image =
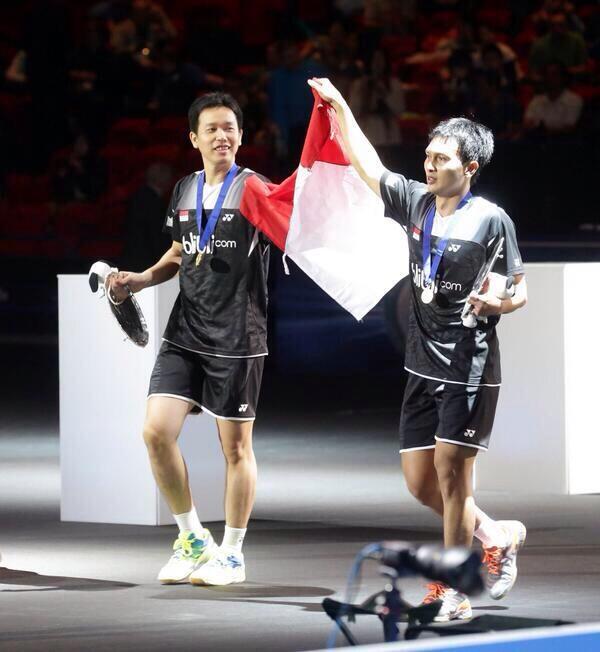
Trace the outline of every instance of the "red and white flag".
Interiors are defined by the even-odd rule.
[[[365,316],[393,286],[408,273],[408,251],[406,234],[398,223],[384,216],[383,202],[360,178],[344,152],[335,111],[314,92],[315,100],[299,168],[280,184],[267,184],[253,174],[247,178],[240,208],[245,217],[263,233],[325,291],[358,320]]]

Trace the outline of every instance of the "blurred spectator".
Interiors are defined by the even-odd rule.
[[[538,34],[543,35],[547,33],[551,26],[552,16],[557,12],[562,12],[566,17],[568,28],[573,31],[583,34],[585,29],[583,22],[575,12],[574,5],[566,0],[544,0],[541,7],[530,17]]]
[[[181,112],[185,112],[200,90],[210,87],[222,87],[225,81],[222,77],[207,72],[194,63],[179,61],[176,45],[174,41],[167,41],[157,45],[152,54],[154,69],[154,84],[151,94],[151,98],[147,108],[154,112],[165,114],[177,114]]]
[[[362,129],[371,143],[376,146],[398,145],[401,141],[401,136],[398,119],[405,110],[405,99],[404,92],[401,82],[395,77],[390,74],[389,64],[383,51],[378,49],[373,55],[369,73],[362,76],[353,82],[350,90],[349,103]]]
[[[493,43],[487,43],[481,49],[481,60],[478,67],[483,73],[491,72],[495,73],[498,77],[500,81],[500,85],[503,89],[507,89],[514,93],[517,86],[517,78],[514,63],[505,63],[502,53],[498,46]]]
[[[147,48],[152,52],[157,45],[162,42],[174,39],[177,35],[177,31],[161,5],[151,0],[133,0],[131,18],[135,26],[136,37],[137,41],[137,49],[141,49]]]
[[[87,137],[79,134],[67,155],[56,162],[52,178],[53,199],[59,203],[66,203],[72,201],[90,201],[95,199],[104,191],[106,184],[106,170],[102,160],[97,156],[90,146]]]
[[[157,162],[150,165],[146,172],[145,183],[135,193],[132,197],[129,204],[125,227],[125,242],[122,265],[126,269],[142,271],[156,263],[169,247],[171,243],[170,237],[162,231],[164,221],[167,208],[167,198],[173,184],[174,174],[172,167],[162,162]]]
[[[306,82],[310,77],[322,77],[327,76],[328,72],[324,65],[309,58],[303,58],[297,43],[290,41],[279,44],[279,65],[269,73],[268,92],[270,115],[272,120],[276,125],[288,152],[288,165],[292,168],[296,167],[302,148],[307,125],[313,105],[313,97]]]
[[[514,85],[516,88],[516,82],[523,78],[523,72],[520,67],[517,56],[514,50],[507,44],[498,39],[490,28],[485,25],[480,25],[477,31],[477,44],[473,54],[473,60],[476,67],[487,69],[495,69],[504,77],[508,80],[514,80]],[[500,60],[498,60],[496,52],[500,52]]]
[[[524,120],[524,125],[527,130],[531,131],[535,130],[538,134],[550,134],[554,135],[572,133],[575,129],[580,118],[583,106],[583,98],[568,89],[568,75],[564,67],[559,64],[548,64],[545,69],[544,92],[534,96],[526,109]]]
[[[467,116],[471,110],[474,102],[475,87],[472,60],[470,53],[464,50],[455,51],[448,61],[448,78],[443,81],[441,92],[438,97],[438,105],[441,117],[458,116]]]
[[[470,56],[474,49],[475,45],[473,35],[473,28],[471,24],[467,22],[461,22],[457,25],[452,27],[445,33],[440,36],[432,34],[427,36],[422,42],[423,50],[407,57],[405,63],[413,65],[430,64],[438,63],[442,65],[456,52],[466,53]]]
[[[9,82],[19,85],[23,85],[27,83],[27,77],[26,70],[27,66],[26,61],[26,52],[23,50],[18,50],[14,56],[5,71],[5,79]]]
[[[490,70],[478,73],[477,78],[477,90],[473,107],[473,113],[476,120],[484,124],[492,130],[497,140],[513,140],[519,135],[521,123],[521,109],[510,87],[503,86],[501,77],[497,71]]]
[[[582,36],[575,32],[569,30],[565,13],[560,11],[549,16],[550,30],[548,34],[534,41],[530,55],[530,68],[532,75],[537,78],[542,74],[546,65],[550,63],[561,63],[571,75],[577,75],[585,72],[587,59],[586,45]]]

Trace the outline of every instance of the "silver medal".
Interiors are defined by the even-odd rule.
[[[434,293],[432,288],[431,287],[427,287],[422,291],[421,296],[421,300],[424,304],[428,304],[431,303],[434,297]]]

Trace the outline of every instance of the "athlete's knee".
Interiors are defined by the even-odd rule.
[[[432,486],[421,479],[406,477],[406,484],[409,491],[419,502],[428,507],[433,505],[436,503],[436,499],[439,493],[439,488],[437,486]]]
[[[458,494],[462,494],[469,491],[471,480],[471,470],[469,466],[465,465],[464,461],[459,459],[444,457],[435,458],[435,467],[440,491],[443,497],[447,498]]]
[[[172,438],[167,431],[156,424],[151,422],[144,423],[143,436],[144,442],[150,455],[156,457],[160,457],[172,444]]]
[[[234,465],[252,460],[254,457],[251,441],[244,439],[238,439],[226,442],[222,442],[223,453],[228,464]]]

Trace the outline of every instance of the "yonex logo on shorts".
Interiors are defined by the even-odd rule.
[[[234,217],[234,213],[225,213],[222,217],[221,219],[226,222],[228,222],[232,221]]]
[[[238,409],[239,412],[246,412],[248,407],[248,404],[240,404],[240,405]]]
[[[458,252],[462,245],[458,244],[452,244],[448,246],[448,251],[453,252]]]
[[[464,436],[469,438],[473,438],[475,436],[476,430],[472,429],[466,429],[464,433]]]

